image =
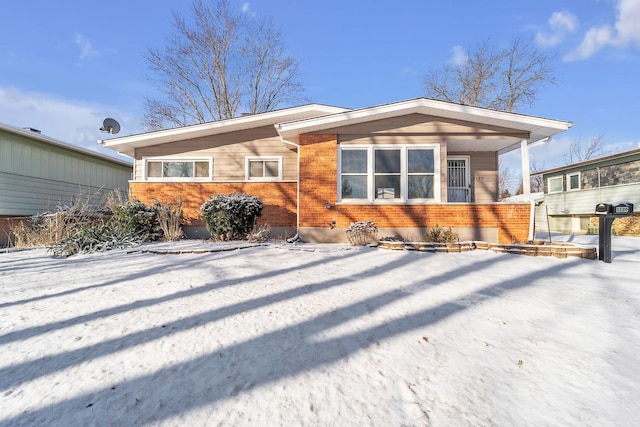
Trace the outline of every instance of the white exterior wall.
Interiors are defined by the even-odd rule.
[[[593,214],[598,203],[606,203],[626,201],[634,203],[634,211],[640,211],[640,183],[633,183],[576,191],[566,191],[559,193],[545,194],[543,203],[536,208],[536,229],[540,231],[547,231],[547,207],[551,231],[581,231],[575,229],[576,225],[572,216],[589,216]]]
[[[126,195],[128,188],[128,182],[131,178],[131,167],[122,164],[68,149],[24,136],[0,130],[0,216],[18,216],[31,215],[55,209],[59,204],[71,204],[72,199],[79,195],[88,197],[92,195],[97,203],[111,190],[118,189]]]

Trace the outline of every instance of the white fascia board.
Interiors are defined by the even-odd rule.
[[[356,124],[415,113],[503,127],[530,132],[531,134],[530,141],[536,141],[569,129],[573,123],[525,115],[496,111],[478,107],[474,107],[423,98],[338,113],[330,115],[291,122],[280,123],[276,127],[282,138],[286,140],[298,141],[299,134],[321,131],[336,127]]]
[[[108,148],[127,153],[132,152],[136,148],[151,146],[188,139],[225,133],[271,125],[283,120],[291,120],[313,116],[332,114],[345,111],[347,109],[317,104],[311,104],[303,106],[289,108],[276,111],[212,122],[176,128],[102,140],[97,141]]]

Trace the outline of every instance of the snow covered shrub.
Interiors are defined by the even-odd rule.
[[[425,239],[427,242],[442,243],[454,243],[459,241],[459,237],[457,233],[453,231],[450,226],[447,230],[441,227],[437,226],[429,230],[426,234]]]
[[[183,235],[182,224],[183,220],[182,203],[182,198],[179,198],[174,204],[163,204],[156,200],[153,200],[152,206],[156,213],[158,224],[163,234],[163,240],[168,241],[175,241],[181,239]]]
[[[353,246],[364,246],[370,244],[377,243],[377,232],[378,230],[373,221],[359,221],[350,224],[350,225],[346,232],[349,243]]]
[[[235,239],[245,239],[247,235],[254,227],[258,217],[262,214],[263,203],[259,197],[241,193],[215,195],[204,202],[201,206],[201,215],[208,230],[214,239],[228,240]]]
[[[117,230],[118,234],[125,235],[132,235],[137,237],[142,241],[150,241],[159,240],[162,235],[156,211],[153,206],[148,206],[138,200],[134,200],[111,206],[113,225]]]
[[[121,248],[133,246],[139,243],[139,237],[129,233],[120,234],[108,223],[101,222],[95,223],[85,224],[74,229],[74,234],[60,240],[50,247],[50,251],[56,256],[62,256],[67,257],[79,253],[105,251],[117,248]]]

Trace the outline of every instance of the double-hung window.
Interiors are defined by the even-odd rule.
[[[342,199],[368,199],[368,172],[369,174],[368,163],[369,151],[366,149],[346,149],[341,152],[342,188]]]
[[[408,199],[435,199],[434,187],[435,175],[435,154],[434,149],[407,148],[407,176]]]
[[[401,150],[397,149],[374,149],[374,186],[376,199],[397,199],[401,198]]]
[[[245,166],[247,180],[267,181],[272,180],[280,180],[282,177],[282,157],[277,156],[271,157],[263,157],[251,156],[245,158],[246,168]]]
[[[144,175],[146,180],[211,180],[213,169],[213,158],[146,158],[144,162]]]
[[[345,146],[340,148],[339,175],[339,193],[341,201],[364,202],[406,202],[435,201],[439,200],[439,145],[421,146],[408,146],[394,145],[392,146]]]

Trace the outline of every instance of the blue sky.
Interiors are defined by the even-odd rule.
[[[344,107],[357,108],[424,96],[423,78],[429,70],[437,69],[454,60],[460,46],[472,46],[488,38],[496,45],[507,44],[517,37],[533,39],[547,54],[556,55],[558,85],[545,87],[534,105],[522,112],[573,122],[574,127],[543,148],[533,149],[530,155],[537,166],[546,168],[561,165],[569,140],[602,135],[611,153],[639,147],[640,131],[640,0],[546,0],[509,2],[487,1],[359,1],[331,0],[310,2],[301,0],[231,1],[251,16],[272,17],[287,41],[290,54],[302,59],[301,74],[310,101]],[[173,10],[189,14],[189,0],[112,0],[108,2],[28,0],[3,3],[3,24],[0,28],[0,122],[15,126],[39,128],[45,135],[95,150],[101,150],[96,141],[106,136],[98,131],[105,116],[117,119],[123,127],[119,136],[142,132],[143,99],[157,95],[157,88],[146,77],[150,74],[143,56],[148,48],[161,48],[173,31],[169,21]]]

